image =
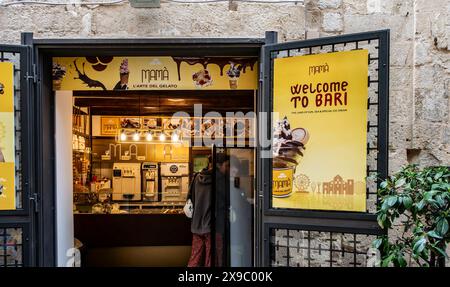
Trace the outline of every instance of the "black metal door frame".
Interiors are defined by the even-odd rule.
[[[0,228],[22,228],[22,262],[21,266],[34,266],[36,261],[35,246],[36,246],[35,227],[35,209],[36,198],[34,192],[34,178],[33,171],[34,153],[32,120],[33,118],[32,101],[34,92],[34,77],[32,53],[31,47],[27,45],[26,41],[22,37],[22,45],[0,45],[0,62],[11,62],[10,56],[20,55],[20,61],[19,65],[14,64],[14,77],[20,76],[19,82],[19,86],[14,85],[14,98],[18,92],[20,95],[20,110],[15,109],[14,121],[19,113],[20,115],[20,130],[16,125],[14,135],[20,134],[21,145],[15,144],[15,156],[19,158],[20,163],[16,163],[16,173],[18,165],[20,168],[20,184],[16,182],[16,189],[13,194],[16,195],[16,191],[20,186],[21,198],[21,207],[14,210],[10,210],[0,211]],[[4,262],[0,262],[1,267]]]
[[[368,100],[368,109],[372,106],[377,107],[377,123],[368,122],[367,127],[368,131],[376,129],[377,146],[367,145],[367,152],[376,151],[377,169],[366,168],[368,175],[378,173],[377,187],[381,183],[380,178],[386,178],[388,173],[388,116],[389,94],[389,30],[376,31],[289,42],[280,44],[268,44],[262,47],[261,87],[260,91],[263,95],[259,110],[267,113],[269,120],[264,123],[259,123],[268,131],[272,130],[271,112],[273,111],[273,58],[282,51],[288,57],[293,53],[306,49],[306,54],[313,54],[314,50],[321,50],[327,46],[330,52],[335,52],[338,45],[355,44],[355,49],[360,49],[358,45],[363,42],[369,43],[373,41],[378,43],[378,57],[369,57],[369,64],[373,61],[378,61],[377,78],[368,80],[369,86],[373,83],[378,83],[377,97],[375,101]],[[377,235],[386,232],[377,225],[375,213],[339,212],[329,211],[276,209],[271,207],[272,171],[272,159],[259,157],[258,184],[259,201],[262,206],[260,225],[261,230],[260,253],[258,260],[259,266],[270,266],[270,234],[272,229],[280,228],[325,231],[348,232]],[[260,148],[258,152],[270,152],[272,147]]]
[[[174,38],[160,39],[156,38],[140,39],[34,39],[32,33],[23,33],[23,38],[27,39],[29,45],[32,46],[37,67],[37,78],[38,86],[32,108],[37,113],[34,115],[35,123],[34,127],[35,131],[36,162],[34,163],[36,191],[39,195],[39,225],[38,238],[40,243],[37,249],[38,257],[37,266],[56,266],[56,196],[55,178],[54,105],[51,74],[52,68],[52,57],[61,57],[66,56],[77,57],[104,55],[117,56],[240,56],[250,56],[259,57],[262,45],[266,43],[266,38]]]

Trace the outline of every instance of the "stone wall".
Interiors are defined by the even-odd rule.
[[[70,5],[60,6],[24,5],[0,6],[0,43],[19,43],[21,31],[33,32],[36,38],[115,37],[263,37],[266,30],[279,31],[279,42],[391,28],[390,79],[390,119],[389,158],[390,172],[394,172],[406,163],[418,163],[422,165],[450,165],[450,103],[449,99],[450,19],[450,1],[443,0],[305,0],[305,2],[268,4],[245,3],[239,2],[231,9],[228,3],[192,4],[163,3],[160,9],[133,9],[126,3],[108,6],[98,5]],[[1,5],[13,0],[0,0]]]
[[[0,43],[19,43],[21,31],[33,32],[36,38],[113,37],[263,37],[266,30],[279,31],[279,42],[388,28],[391,32],[390,102],[390,137],[389,152],[391,173],[407,163],[418,163],[424,165],[450,165],[449,93],[449,55],[450,5],[447,0],[305,0],[305,2],[268,4],[245,3],[239,2],[231,10],[228,2],[207,4],[189,4],[163,3],[160,9],[134,9],[127,2],[116,5],[65,5],[61,6],[27,5],[0,6]],[[13,0],[0,0],[0,3],[7,3]],[[43,0],[49,2],[58,2],[55,0]]]

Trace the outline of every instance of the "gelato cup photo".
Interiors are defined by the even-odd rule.
[[[286,116],[282,121],[277,122],[274,133],[273,152],[273,188],[272,193],[273,197],[286,197],[292,195],[293,182],[295,175],[295,170],[304,154],[305,146],[309,139],[309,134],[307,130],[303,128],[299,128],[291,129],[290,124]]]
[[[209,86],[212,84],[212,79],[210,73],[207,69],[203,69],[193,74],[192,78],[196,87],[199,88],[201,88]]]
[[[295,167],[287,167],[285,168],[274,168],[273,170],[273,174],[272,193],[273,197],[277,197],[281,198],[283,197],[287,197],[291,195],[293,190],[293,179]]]

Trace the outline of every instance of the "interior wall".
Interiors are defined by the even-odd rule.
[[[72,165],[72,112],[73,107],[72,100],[72,91],[57,91],[55,97],[55,133],[56,161],[55,165],[56,175],[56,220],[57,224],[56,228],[57,256],[57,266],[61,267],[66,266],[73,266],[73,262],[72,258],[74,243],[73,210],[73,188],[72,184],[73,180]]]

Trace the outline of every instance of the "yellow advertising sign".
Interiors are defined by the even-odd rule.
[[[15,163],[14,134],[14,103],[13,64],[8,62],[0,62],[0,210],[11,210],[15,209]]]
[[[363,50],[349,51],[274,59],[274,112],[279,114],[274,116],[273,200],[271,205],[275,208],[282,208],[366,212],[366,139],[368,83],[368,50]]]
[[[237,89],[241,90],[256,89],[258,81],[257,74],[257,58],[246,57],[129,57],[65,57],[53,58],[53,90],[232,90]]]

